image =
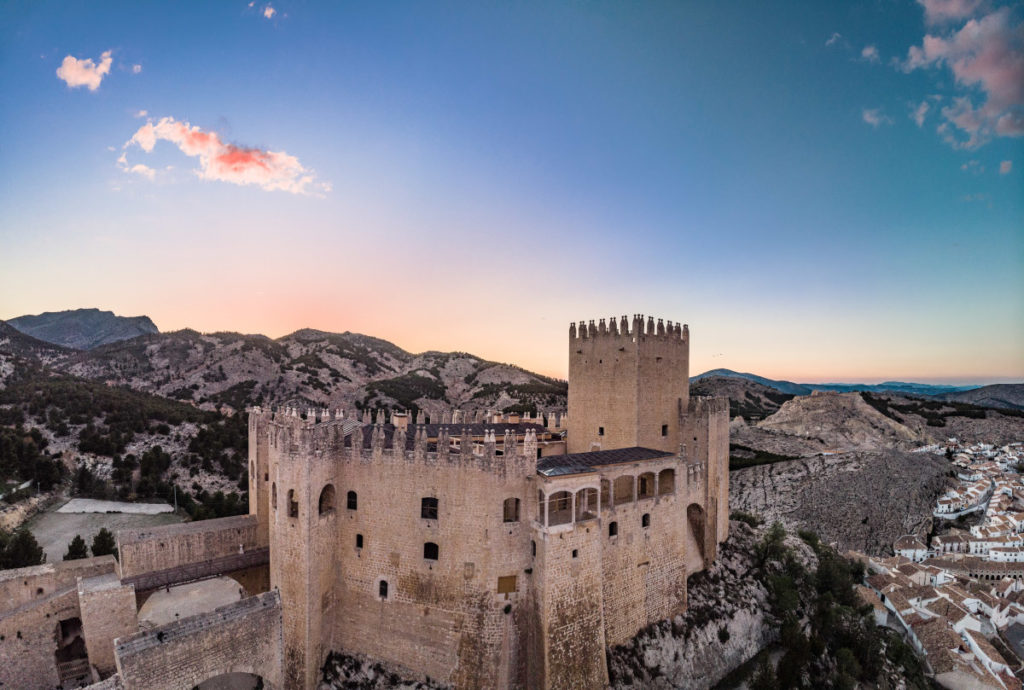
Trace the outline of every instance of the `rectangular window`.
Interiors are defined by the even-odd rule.
[[[364,539],[362,534],[357,534],[356,537],[356,548],[359,549],[363,549]]]
[[[668,425],[664,423],[661,427],[661,436],[665,438],[668,434]]]
[[[604,436],[604,427],[602,426],[600,426],[598,430],[598,435],[600,436]]]
[[[497,593],[502,594],[513,593],[517,591],[517,576],[514,575],[510,576],[499,576],[497,584]]]

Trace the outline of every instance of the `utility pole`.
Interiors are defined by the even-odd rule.
[[[174,498],[174,514],[177,514],[178,510],[177,496],[176,489],[176,484],[173,484]]]

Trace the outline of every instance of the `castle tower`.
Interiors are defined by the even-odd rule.
[[[640,446],[675,453],[684,439],[681,426],[689,404],[689,335],[687,327],[664,323],[638,314],[630,322],[622,315],[619,329],[607,328],[603,319],[600,326],[580,324],[578,333],[575,324],[570,325],[569,354],[568,431],[567,452],[572,453]]]

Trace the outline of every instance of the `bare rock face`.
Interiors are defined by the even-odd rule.
[[[642,631],[627,644],[609,649],[608,658],[611,688],[652,689],[685,688],[699,690],[712,687],[728,674],[752,658],[766,646],[778,639],[778,627],[772,616],[768,592],[756,572],[755,552],[762,533],[741,522],[731,521],[728,541],[723,544],[713,568],[690,577],[687,612],[671,620],[659,622]],[[798,539],[788,536],[786,543],[809,570],[817,569],[817,560],[812,550]]]
[[[854,548],[870,554],[891,554],[891,545],[898,537],[908,534],[924,535],[930,530],[933,504],[950,482],[950,464],[944,457],[926,453],[912,453],[889,450],[878,452],[858,452],[810,457],[747,468],[730,473],[730,509],[757,514],[770,523],[777,520],[789,529],[809,529],[816,532],[825,543],[835,543],[840,552]]]
[[[819,440],[827,446],[837,450],[873,450],[892,447],[909,447],[927,442],[925,437],[881,413],[866,403],[860,393],[836,393],[816,391],[813,395],[796,398],[784,404],[776,413],[758,424],[758,428],[770,431],[778,431],[791,435]]]

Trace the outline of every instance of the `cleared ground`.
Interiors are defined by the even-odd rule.
[[[241,599],[242,593],[239,583],[225,576],[177,586],[155,592],[148,598],[138,613],[139,624],[144,629],[153,628],[173,621],[213,610],[218,607],[232,603]]]
[[[75,535],[81,535],[86,542],[87,546],[91,545],[93,537],[104,527],[115,533],[121,529],[133,529],[182,522],[182,517],[169,513],[154,514],[102,513],[65,513],[57,512],[61,506],[55,506],[49,510],[32,517],[26,524],[46,553],[47,562],[56,562],[62,559],[67,550],[68,545]]]
[[[151,515],[161,513],[171,513],[174,507],[166,503],[132,503],[79,498],[73,498],[55,511],[61,513],[101,513],[114,512]]]

